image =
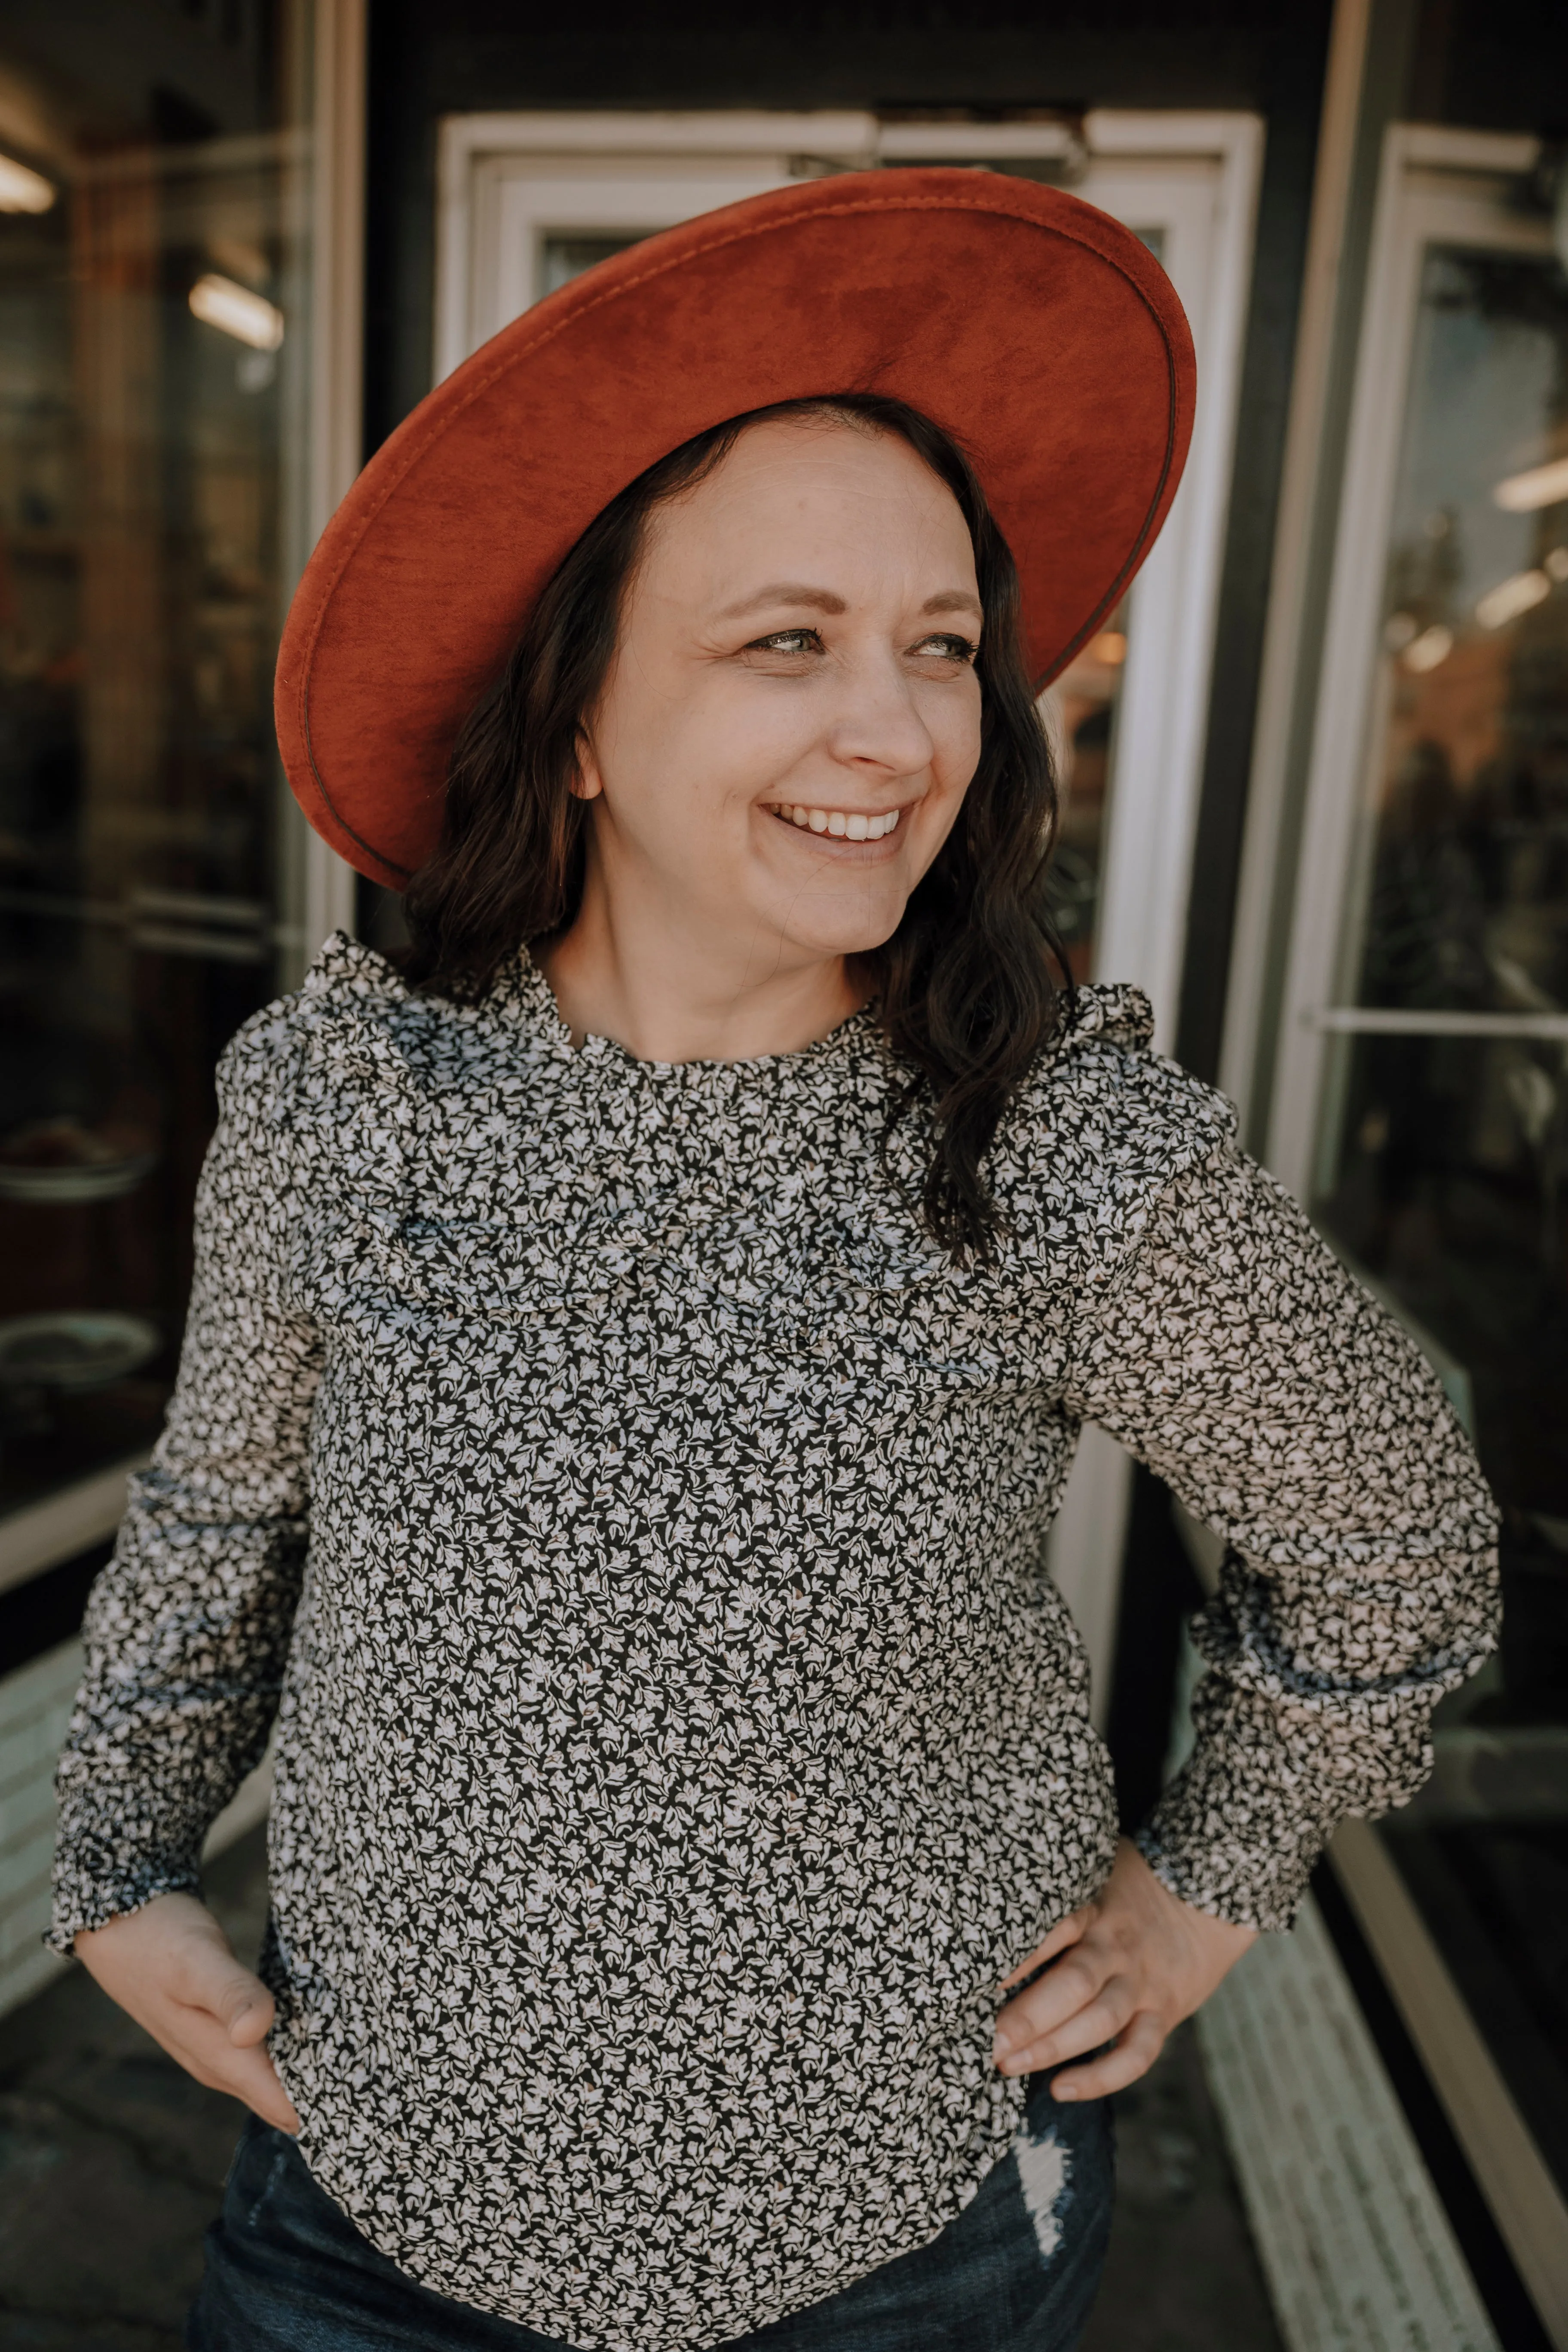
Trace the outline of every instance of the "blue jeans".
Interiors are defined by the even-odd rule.
[[[1025,2122],[1011,2153],[986,2176],[973,2201],[932,2242],[872,2272],[841,2293],[728,2344],[718,2352],[1071,2352],[1086,2320],[1103,2269],[1113,2192],[1113,2137],[1108,2103],[1055,2105],[1042,2077],[1034,2080]],[[440,2296],[416,2284],[371,2246],[314,2181],[291,2139],[252,2117],[247,2124],[229,2175],[221,2217],[208,2232],[205,2277],[186,2327],[190,2352],[571,2352],[562,2342]]]

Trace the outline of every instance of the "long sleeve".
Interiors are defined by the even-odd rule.
[[[1194,1750],[1140,1835],[1143,1852],[1177,1895],[1211,1913],[1266,1928],[1288,1926],[1313,1864],[1337,1822],[1406,1802],[1430,1769],[1429,1717],[1438,1697],[1471,1675],[1496,1638],[1495,1510],[1473,1454],[1429,1367],[1403,1330],[1347,1273],[1289,1197],[1262,1171],[1228,1145],[1210,1153],[1162,1192],[1134,1251],[1111,1276],[1076,1361],[1071,1404],[1136,1453],[1227,1546],[1220,1591],[1194,1623],[1205,1669],[1194,1696]]]
[[[114,1557],[95,1585],[86,1618],[86,1669],[60,1764],[53,1946],[68,1952],[74,1935],[172,1890],[196,1890],[205,1832],[263,1752],[277,1705],[305,1554],[309,1421],[320,1365],[315,1327],[288,1303],[286,1276],[290,1213],[286,1071],[289,1050],[273,1010],[240,1033],[219,1071],[220,1120],[197,1192],[195,1276],[176,1391],[151,1467],[133,1481]]]

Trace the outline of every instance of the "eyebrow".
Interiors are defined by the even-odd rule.
[[[785,583],[772,584],[721,610],[720,619],[732,619],[777,605],[803,607],[832,615],[841,615],[849,609],[846,600],[835,592],[804,583]],[[983,617],[979,600],[967,591],[949,590],[932,594],[920,608],[923,616],[962,612]]]

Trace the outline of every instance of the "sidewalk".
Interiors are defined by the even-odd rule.
[[[202,2234],[216,2206],[241,2111],[187,2078],[76,1969],[36,2000],[0,2021],[0,2340],[9,2352],[178,2352],[184,2316],[200,2272]],[[1191,2028],[1177,2035],[1152,2075],[1118,2101],[1121,2192],[1108,2277],[1081,2352],[1279,2352],[1279,2343]],[[265,1910],[264,1832],[254,1831],[210,1867],[207,1893],[243,1956],[255,1954]]]

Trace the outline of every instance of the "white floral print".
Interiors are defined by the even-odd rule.
[[[413,993],[375,953],[339,938],[296,995],[255,1016],[229,1048],[198,1213],[198,1271],[177,1394],[89,1612],[87,1673],[63,1761],[55,1941],[197,1879],[202,1836],[279,1720],[267,1972],[280,2006],[272,2044],[315,2178],[381,2250],[426,2286],[593,2352],[688,2352],[763,2326],[935,2235],[1015,2138],[1024,2094],[989,2062],[996,1980],[1106,1874],[1115,1828],[1108,1762],[1088,1718],[1085,1657],[1041,1558],[1081,1420],[1097,1420],[1143,1457],[1230,1547],[1222,1593],[1204,1614],[1197,1748],[1142,1836],[1175,1891],[1227,1918],[1282,1927],[1335,1820],[1406,1799],[1427,1769],[1427,1717],[1493,1638],[1492,1506],[1423,1360],[1235,1141],[1229,1106],[1149,1048],[1148,1007],[1132,990],[1087,990],[1007,1118],[989,1164],[1008,1235],[994,1264],[963,1269],[927,1239],[912,1210],[925,1142],[918,1117],[887,1128],[897,1070],[868,1011],[805,1053],[738,1065],[644,1066],[603,1039],[576,1053],[525,953],[472,1009]]]

